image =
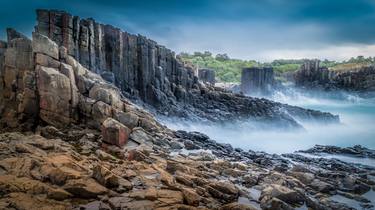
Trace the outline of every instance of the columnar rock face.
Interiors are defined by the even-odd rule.
[[[296,86],[319,88],[330,89],[336,89],[358,91],[370,91],[375,90],[375,67],[373,66],[361,67],[363,68],[344,71],[334,71],[330,70],[325,67],[319,67],[320,61],[318,60],[307,60],[294,75]]]
[[[375,89],[375,66],[369,66],[365,67],[360,68],[362,69],[356,70],[348,71],[336,74],[334,78],[333,77],[336,87],[343,89],[353,90],[358,91],[374,91]]]
[[[90,97],[79,100],[93,105],[88,108],[95,118],[105,120],[111,111],[106,104],[115,105],[117,100],[110,91],[104,91],[96,87],[93,81],[98,80],[97,76],[92,76],[98,74],[108,81],[113,83],[128,98],[140,99],[147,104],[154,108],[161,114],[202,120],[217,121],[231,120],[242,118],[255,118],[261,120],[271,120],[280,121],[284,125],[298,125],[287,113],[279,110],[295,110],[294,107],[225,92],[220,89],[200,83],[192,68],[185,65],[177,59],[172,51],[143,36],[130,34],[112,26],[100,24],[91,19],[81,19],[64,12],[52,10],[37,10],[37,17],[38,23],[35,29],[37,33],[49,38],[66,51],[66,64],[70,65],[75,73],[76,86],[81,94]],[[337,120],[337,118],[326,113],[314,112],[302,109],[297,112],[305,116],[316,117],[326,120]],[[102,100],[96,103],[92,102],[93,98]],[[74,113],[70,114],[70,119],[74,119]],[[75,59],[77,64],[68,62]],[[89,71],[81,72],[82,67]],[[73,104],[68,105],[74,110]],[[74,94],[75,90],[70,92]]]
[[[194,83],[194,75],[192,69],[185,68],[175,57],[174,53],[168,49],[147,38],[140,35],[133,35],[112,26],[100,24],[91,19],[81,19],[64,12],[56,11],[38,10],[37,15],[38,25],[35,27],[37,32],[46,36],[53,40],[60,46],[64,46],[68,51],[68,55],[73,57],[86,68],[94,72],[102,75],[107,80],[112,82],[123,91],[127,93],[131,96],[139,97],[147,103],[157,106],[167,103],[166,98],[176,97],[179,100],[186,100],[188,95],[180,93],[180,89],[187,91],[191,89]]]
[[[241,91],[246,94],[255,95],[260,95],[269,93],[274,85],[275,82],[273,69],[270,67],[263,67],[261,68],[257,67],[254,67],[250,68],[246,68],[242,69],[241,82]]]
[[[216,84],[215,83],[215,71],[211,69],[199,69],[198,72],[198,77],[200,81],[211,84],[212,85]]]
[[[334,72],[329,71],[326,67],[320,67],[320,61],[318,60],[306,60],[301,66],[300,70],[296,72],[294,76],[296,85],[299,86],[322,85],[330,82],[334,75]]]

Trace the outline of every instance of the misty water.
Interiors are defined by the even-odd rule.
[[[324,111],[339,115],[341,123],[328,125],[309,122],[299,122],[306,129],[297,131],[287,131],[278,129],[276,126],[260,126],[256,123],[249,121],[234,124],[230,123],[223,125],[210,125],[203,123],[190,123],[186,121],[164,120],[164,123],[169,127],[176,130],[181,129],[189,131],[198,131],[206,134],[211,138],[222,143],[229,143],[234,147],[238,147],[245,150],[264,151],[270,153],[289,153],[310,148],[317,144],[324,145],[333,145],[343,147],[358,145],[358,144],[375,150],[375,97],[361,97],[354,94],[339,92],[318,92],[296,91],[292,87],[283,91],[277,92],[267,98],[280,102],[312,109]],[[364,163],[375,166],[374,160],[361,159],[358,162]],[[356,158],[346,157],[348,162],[356,162]]]

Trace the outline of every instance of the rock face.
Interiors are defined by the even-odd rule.
[[[304,64],[301,65],[300,70],[296,72],[294,76],[296,85],[298,86],[323,85],[328,84],[332,79],[334,75],[334,72],[329,71],[326,67],[320,67],[320,61],[318,60],[306,60]]]
[[[166,99],[173,98],[179,101],[184,101],[189,100],[189,95],[185,93],[190,91],[196,83],[192,69],[183,66],[182,63],[175,58],[174,52],[140,35],[133,35],[112,26],[98,23],[91,19],[81,19],[64,12],[57,11],[37,10],[37,17],[38,23],[36,27],[37,32],[48,37],[60,46],[64,46],[67,50],[68,55],[72,56],[84,67],[102,76],[113,83],[123,91],[133,97],[140,98],[145,102],[155,106],[161,106],[169,101]]]
[[[200,81],[211,84],[212,85],[216,84],[215,83],[215,71],[211,69],[199,69],[198,72],[198,77]]]
[[[294,75],[294,79],[297,86],[301,87],[316,88],[320,88],[330,90],[341,89],[339,90],[360,91],[371,91],[375,90],[375,66],[366,66],[359,69],[355,69],[346,71],[334,71],[330,70],[325,67],[319,67],[320,60],[307,60],[301,67]]]
[[[336,74],[335,78],[334,76],[334,81],[337,87],[342,89],[358,91],[375,91],[375,66],[367,66],[357,70],[353,70],[340,73]]]
[[[32,42],[24,36],[20,36],[20,34],[8,29],[8,43],[0,42],[0,49],[0,71],[1,78],[0,85],[1,94],[0,109],[3,121],[10,127],[16,127],[20,125],[32,125],[39,111],[36,89],[37,87],[35,82],[36,76],[34,68],[34,64],[32,46]]]
[[[100,75],[109,82],[113,82],[125,96],[134,99],[139,99],[154,108],[160,114],[187,118],[192,119],[215,121],[234,120],[241,118],[255,118],[261,120],[270,120],[279,121],[288,126],[298,124],[286,113],[291,107],[268,101],[261,100],[227,92],[217,88],[200,83],[194,73],[193,69],[185,65],[177,59],[172,51],[140,35],[133,35],[112,26],[100,24],[91,19],[82,19],[64,12],[52,10],[38,10],[36,32],[49,38],[65,49],[69,61],[75,59],[80,65],[79,69],[84,68]],[[99,115],[107,110],[105,104],[112,103],[111,94],[95,88],[94,93],[89,92],[90,98],[96,96],[101,98],[104,103],[95,103],[92,111]],[[77,87],[81,92],[88,92],[87,88],[91,88],[93,84],[83,78],[80,71],[76,73]],[[311,114],[309,110],[301,110],[305,116],[314,116],[323,120],[336,121],[337,118],[325,113],[317,114]],[[265,86],[271,82],[271,76],[268,72],[259,84]],[[213,83],[212,72],[204,77]],[[74,68],[74,64],[68,64]]]
[[[246,94],[253,95],[262,95],[270,93],[270,92],[275,84],[274,75],[273,69],[270,67],[263,67],[261,68],[257,67],[253,67],[251,68],[246,68],[242,69],[241,80],[241,91]]]
[[[126,125],[132,128],[142,126],[147,130],[152,129],[159,124],[150,115],[146,115],[140,110],[127,102],[116,87],[104,81],[101,77],[85,68],[71,56],[67,52],[66,48],[58,45],[47,37],[34,31],[32,41],[12,29],[8,29],[8,43],[1,42],[0,49],[0,77],[0,95],[1,99],[0,104],[1,117],[0,122],[0,129],[17,130],[34,130],[38,125],[45,124],[61,128],[77,124],[81,124],[98,129],[103,128],[104,141],[112,145],[122,146],[126,143],[131,131]]]

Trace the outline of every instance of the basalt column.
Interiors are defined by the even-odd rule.
[[[193,87],[193,83],[196,82],[192,69],[185,67],[181,62],[176,59],[175,55],[172,51],[141,35],[133,35],[109,25],[104,25],[96,22],[92,19],[81,19],[61,11],[49,10],[37,10],[37,16],[38,24],[36,27],[36,31],[48,37],[54,41],[59,45],[68,48],[68,54],[72,56],[88,69],[99,74],[106,80],[113,83],[130,97],[140,98],[145,102],[156,106],[160,106],[167,102],[166,98],[173,100],[184,101],[188,101],[188,96],[187,92]]]
[[[334,72],[330,71],[325,67],[320,67],[320,61],[318,60],[307,60],[301,65],[300,70],[297,71],[294,76],[296,85],[299,86],[308,86],[323,85],[329,83],[332,78],[333,78],[334,74]]]
[[[211,69],[199,69],[198,72],[198,77],[200,81],[208,83],[214,85],[215,83],[215,71]]]
[[[254,95],[265,94],[269,93],[274,84],[274,73],[272,68],[268,67],[258,68],[260,67],[253,67],[251,68],[245,68],[242,70],[241,81],[241,91],[246,94]]]

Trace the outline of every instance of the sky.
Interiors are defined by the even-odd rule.
[[[0,38],[5,40],[5,27],[12,27],[30,36],[36,21],[35,9],[37,8],[65,10],[72,14],[85,18],[91,17],[100,22],[113,25],[131,33],[144,35],[177,52],[209,51],[214,54],[221,53],[227,53],[230,57],[244,59],[263,61],[285,58],[312,58],[336,60],[343,60],[360,55],[367,56],[375,56],[375,0],[125,0],[119,1],[107,0],[0,0]]]

